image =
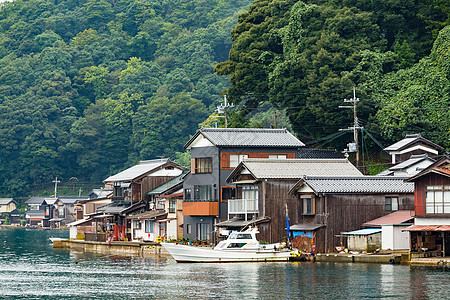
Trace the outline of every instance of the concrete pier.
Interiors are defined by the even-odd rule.
[[[82,251],[108,254],[112,254],[130,256],[140,256],[149,257],[159,255],[164,255],[171,256],[163,247],[156,243],[128,242],[114,241],[110,243],[106,242],[96,242],[80,240],[57,240],[53,242],[53,248],[62,248],[78,250]]]

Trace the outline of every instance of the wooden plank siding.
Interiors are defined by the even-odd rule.
[[[220,155],[220,168],[222,169],[233,170],[234,168],[235,167],[230,167],[230,155],[248,155],[248,158],[253,158],[268,159],[270,154],[271,155],[286,155],[287,160],[288,159],[294,159],[295,157],[295,153],[258,153],[238,152],[221,152]]]
[[[426,186],[446,185],[450,185],[450,178],[448,177],[433,173],[429,173],[416,179],[414,182],[415,184],[415,211],[416,217],[437,217],[448,216],[448,214],[442,215],[444,214],[434,214],[426,213]]]
[[[315,231],[316,252],[332,252],[341,242],[340,233],[360,229],[362,224],[373,219],[386,215],[393,211],[385,211],[385,196],[399,197],[399,210],[414,210],[414,197],[412,193],[406,194],[328,194],[315,197],[315,214],[309,215],[303,215],[302,201],[299,194],[289,196],[288,192],[298,180],[270,180],[257,182],[258,188],[259,217],[270,217],[270,222],[258,225],[258,239],[271,243],[286,241],[286,205],[287,203],[290,223],[291,226],[295,224],[324,224],[325,226]],[[242,185],[237,185],[237,199],[242,195]]]

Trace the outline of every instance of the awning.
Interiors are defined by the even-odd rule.
[[[112,217],[116,216],[112,214],[106,214],[104,215],[97,215],[92,218],[98,219]]]
[[[65,220],[65,218],[52,218],[54,219],[50,219],[49,222],[59,222]]]
[[[257,180],[242,180],[233,182],[231,183],[235,184],[252,184],[257,182]]]
[[[297,224],[290,226],[290,231],[311,231],[318,230],[316,229],[326,226],[323,224]]]
[[[403,230],[404,231],[438,231],[436,232],[450,231],[450,225],[412,225]]]
[[[176,220],[176,218],[168,218],[164,219],[158,220],[155,222],[160,223],[169,222],[173,220]]]
[[[345,235],[358,235],[365,236],[374,234],[383,232],[381,228],[365,228],[367,229],[362,229],[349,232],[343,232],[340,234]]]
[[[165,218],[167,217],[167,212],[163,211],[153,210],[154,211],[149,211],[139,214],[129,216],[125,219],[138,220],[146,220],[158,218],[158,217]]]
[[[68,226],[75,226],[79,225],[92,221],[92,219],[82,219],[77,221],[76,221],[69,224],[66,225]]]

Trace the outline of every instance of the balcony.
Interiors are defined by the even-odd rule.
[[[228,200],[228,217],[230,220],[230,215],[233,214],[244,214],[246,219],[247,218],[247,214],[258,214],[259,210],[258,209],[258,199],[231,199],[233,200]]]
[[[219,203],[216,201],[201,201],[197,202],[193,201],[187,201],[183,202],[183,216],[217,216],[219,213]]]

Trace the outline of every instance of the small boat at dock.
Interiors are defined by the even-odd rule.
[[[256,239],[257,229],[253,228],[242,232],[231,232],[227,239],[218,243],[214,248],[208,247],[199,247],[169,243],[160,243],[172,256],[178,263],[195,262],[215,263],[220,262],[260,262],[283,261],[288,261],[294,251],[287,248],[281,243],[273,244],[262,244]]]

